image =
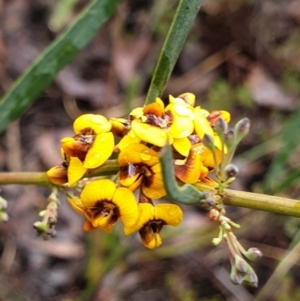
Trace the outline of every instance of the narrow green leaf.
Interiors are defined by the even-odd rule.
[[[156,97],[161,96],[168,80],[172,72],[176,62],[182,49],[188,34],[195,19],[199,10],[202,0],[180,0],[180,2],[166,39],[158,61],[156,66],[148,92],[145,104],[148,104],[154,101]]]
[[[6,128],[8,124],[19,116],[53,80],[59,71],[77,55],[90,41],[95,35],[101,27],[115,11],[116,7],[122,0],[94,0],[84,9],[67,31],[47,47],[43,52],[29,67],[25,72],[15,83],[3,98],[0,104],[0,133]]]

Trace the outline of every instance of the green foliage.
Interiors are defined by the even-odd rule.
[[[281,139],[281,147],[279,152],[273,161],[266,175],[264,182],[264,190],[267,192],[278,192],[282,190],[287,187],[291,186],[293,182],[299,178],[300,174],[299,166],[293,166],[289,164],[289,161],[293,152],[295,151],[300,142],[300,137],[298,133],[300,126],[300,107],[298,107],[292,114],[284,126],[282,130]]]
[[[30,106],[38,96],[53,80],[60,70],[76,56],[90,41],[95,35],[99,29],[109,18],[114,12],[121,0],[94,0],[85,8],[66,32],[49,45],[37,59],[31,64],[27,70],[15,83],[2,99],[0,103],[0,133],[6,128],[8,124],[14,120]]]
[[[214,109],[220,107],[224,110],[230,111],[231,108],[234,103],[237,103],[245,107],[251,107],[253,104],[253,100],[250,94],[248,89],[243,85],[239,85],[235,87],[232,87],[227,80],[223,79],[218,79],[211,87],[208,93],[207,100],[209,109]]]
[[[189,32],[200,7],[202,0],[181,0],[180,2],[167,36],[162,50],[156,66],[148,92],[145,104],[148,104],[154,101],[156,97],[161,96],[163,92],[167,82],[172,72],[186,39]]]

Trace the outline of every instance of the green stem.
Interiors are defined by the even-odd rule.
[[[291,216],[300,217],[300,201],[298,200],[248,192],[225,189],[223,203],[227,205],[271,212]],[[174,202],[178,202],[182,204],[199,204],[199,201],[205,197],[205,194],[200,191],[207,191],[216,192],[215,188],[199,183],[195,184],[195,188],[191,185],[187,184],[180,187],[174,185],[173,181],[167,188],[169,196]],[[0,185],[18,184],[25,185],[30,185],[51,186],[45,172],[0,172]],[[109,160],[106,165],[102,167],[94,173],[88,176],[112,175],[118,172],[118,166],[115,160]],[[169,170],[163,170],[164,176],[168,178],[172,177],[175,179],[173,172],[170,175]],[[169,152],[164,152],[162,157],[168,160],[172,158],[167,157]],[[182,192],[184,192],[184,197],[182,200]]]
[[[49,180],[45,172],[0,172],[0,185],[18,184],[23,185],[30,185],[49,186],[54,186]],[[95,170],[90,174],[85,176],[88,178],[98,176],[115,175],[119,170],[119,166],[116,160],[108,160],[107,162],[96,170]]]
[[[52,185],[50,181],[49,181],[45,172],[0,172],[0,185],[18,184],[23,185],[33,185],[46,186],[50,186]]]
[[[174,17],[167,36],[165,41],[156,66],[148,92],[145,103],[146,104],[152,103],[156,97],[161,96],[168,80],[173,70],[180,53],[186,40],[187,36],[199,10],[202,0],[180,0],[180,2]]]
[[[252,209],[265,211],[287,215],[291,216],[300,217],[300,201],[291,199],[267,195],[241,191],[238,191],[227,189],[225,191],[223,202],[226,205],[249,208]]]

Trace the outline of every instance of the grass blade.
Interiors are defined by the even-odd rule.
[[[170,28],[158,61],[152,79],[148,92],[145,104],[148,104],[154,101],[156,97],[161,96],[161,95],[172,72],[176,62],[182,49],[188,34],[195,19],[199,10],[202,0],[180,0],[176,13]]]

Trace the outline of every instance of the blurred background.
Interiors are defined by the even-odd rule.
[[[31,225],[39,219],[38,212],[45,208],[50,191],[44,188],[29,186],[10,185],[1,187],[1,195],[8,200],[9,222],[0,225],[0,301],[43,300],[141,301],[266,300],[300,300],[300,244],[299,219],[242,208],[227,208],[228,216],[243,227],[234,232],[245,247],[258,247],[265,257],[252,264],[259,278],[259,287],[235,286],[229,281],[230,265],[225,242],[214,248],[211,241],[217,234],[217,225],[210,222],[205,211],[193,206],[184,207],[185,219],[178,228],[163,227],[163,245],[156,250],[150,251],[143,247],[138,236],[124,237],[122,227],[117,227],[111,236],[98,231],[87,234],[82,231],[83,219],[70,208],[65,199],[61,198],[56,238],[46,241],[36,235]],[[176,96],[184,92],[191,92],[197,95],[197,104],[209,110],[218,109],[231,111],[232,124],[245,116],[251,119],[251,131],[238,148],[234,162],[241,171],[231,188],[298,199],[300,194],[300,112],[299,105],[300,83],[300,7],[298,0],[204,0],[198,15],[163,96],[166,102],[169,94]],[[44,171],[62,162],[59,149],[61,137],[73,136],[72,121],[81,114],[89,112],[118,117],[126,115],[132,108],[143,104],[155,64],[178,3],[174,0],[156,1],[124,0],[114,17],[107,22],[90,44],[64,69],[29,109],[0,136],[0,171]],[[62,32],[89,1],[83,0],[0,0],[0,96],[4,95],[11,85],[40,52]],[[288,257],[279,270],[275,268],[288,253]]]

